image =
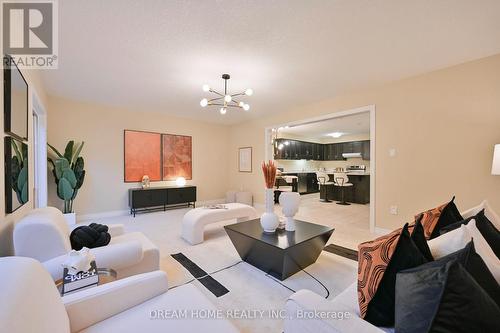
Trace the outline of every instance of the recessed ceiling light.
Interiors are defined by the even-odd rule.
[[[345,133],[338,132],[334,132],[326,135],[329,136],[330,136],[334,138],[339,138]]]

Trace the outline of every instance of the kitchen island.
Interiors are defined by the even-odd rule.
[[[347,187],[344,188],[345,194],[345,201],[350,203],[363,204],[368,204],[370,201],[370,173],[356,173],[347,173],[349,180],[349,182],[353,184],[353,186]],[[341,201],[342,197],[342,188],[338,186],[327,186],[322,188],[320,192],[320,199],[325,199],[325,188],[327,188],[328,192],[328,199],[334,201]],[[330,182],[334,180],[333,174],[329,174]]]

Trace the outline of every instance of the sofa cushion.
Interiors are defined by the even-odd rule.
[[[431,252],[435,259],[441,258],[447,255],[457,251],[465,247],[470,240],[474,239],[475,250],[481,257],[490,271],[493,275],[498,283],[500,283],[500,262],[475,225],[475,221],[471,220],[467,225],[463,225],[459,228],[451,231],[429,241],[429,245]]]
[[[464,224],[468,224],[471,220],[475,220],[477,228],[497,257],[500,259],[500,231],[496,229],[492,222],[485,216],[485,210],[483,209],[477,214],[473,216],[467,218],[463,220],[452,224],[440,230],[440,233],[443,234],[459,227]]]
[[[453,197],[451,201],[434,208],[426,211],[417,215],[415,219],[418,220],[420,217],[425,233],[427,239],[432,239],[439,236],[440,234],[439,230],[444,227],[459,221],[463,219],[454,202],[455,197]]]
[[[413,229],[411,232],[411,237],[415,244],[422,254],[427,260],[428,261],[433,261],[434,259],[432,255],[426,239],[425,236],[425,232],[422,225],[420,221],[420,219],[418,219],[413,227]]]
[[[362,286],[366,285],[370,288],[363,289],[358,287],[362,291],[359,295],[360,307],[360,312],[362,317],[369,322],[377,326],[392,326],[394,323],[394,311],[396,274],[401,270],[414,267],[427,262],[427,260],[413,241],[408,230],[408,222],[398,234],[398,230],[388,235],[387,238],[380,238],[372,242],[363,243],[360,247],[360,252],[359,256],[364,258],[365,263],[359,268],[365,268],[373,265],[373,269],[365,271],[370,275],[358,277],[358,285]],[[368,302],[364,302],[366,298],[363,292],[365,290],[374,294]],[[371,288],[378,279],[376,291]],[[392,249],[391,254],[387,249]]]
[[[155,333],[174,332],[184,333],[197,332],[239,332],[229,320],[213,318],[204,319],[200,316],[207,315],[210,310],[213,314],[217,309],[203,293],[196,287],[192,284],[187,284],[182,286],[171,289],[165,293],[107,319],[85,329],[79,332],[91,333],[98,332],[117,332],[126,333],[147,332]],[[185,318],[178,318],[172,317],[176,314],[182,316],[185,314]],[[199,318],[195,318],[198,313]]]
[[[457,260],[457,258],[449,261],[437,261],[428,263],[415,268],[403,271],[397,275],[396,288],[395,331],[403,333],[438,332],[498,332],[498,318],[500,318],[500,309],[496,304]]]

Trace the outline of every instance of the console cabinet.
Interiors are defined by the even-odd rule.
[[[134,189],[129,189],[129,201],[130,213],[135,217],[136,213],[163,209],[164,211],[169,208],[187,207],[191,206],[195,207],[196,197],[196,186],[184,186],[180,187],[157,187],[144,189],[140,188]]]

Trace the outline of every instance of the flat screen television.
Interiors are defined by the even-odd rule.
[[[7,55],[3,57],[4,63],[4,131],[8,134],[21,140],[28,140],[28,85],[22,74],[10,56]]]

